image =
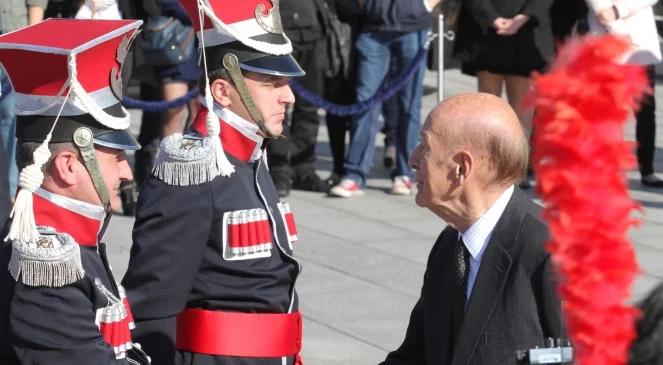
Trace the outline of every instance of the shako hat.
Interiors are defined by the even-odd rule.
[[[108,195],[95,158],[94,144],[120,149],[136,149],[140,146],[127,131],[130,121],[129,113],[121,106],[122,92],[121,68],[130,46],[142,21],[130,20],[103,20],[49,19],[37,24],[0,36],[0,63],[8,75],[16,94],[17,133],[18,140],[42,143],[33,154],[33,163],[22,170],[19,179],[20,189],[12,213],[13,219],[8,238],[25,242],[33,242],[38,236],[32,211],[32,192],[39,188],[43,180],[42,167],[50,158],[49,142],[73,142],[80,150],[87,169],[106,209],[109,210]]]
[[[283,31],[279,9],[279,0],[179,0],[191,19],[201,46],[201,65],[205,78],[205,104],[208,109],[206,124],[208,135],[211,139],[211,144],[218,174],[229,177],[235,169],[225,155],[219,136],[220,132],[219,120],[214,110],[214,101],[211,94],[209,82],[209,72],[218,69],[225,69],[229,74],[242,100],[253,120],[268,138],[271,134],[264,124],[263,117],[253,101],[243,77],[241,70],[286,77],[304,76],[304,72],[292,55],[292,44]]]
[[[8,74],[16,94],[17,131],[16,136],[19,140],[40,142],[44,140],[57,118],[50,142],[73,142],[73,132],[80,126],[87,126],[93,133],[95,143],[113,148],[124,149],[136,149],[140,147],[127,130],[130,122],[129,113],[121,106],[122,91],[121,67],[140,22],[133,20],[97,20],[49,19],[35,25],[0,36],[0,62]]]
[[[207,70],[214,70],[223,67],[223,59],[226,53],[232,53],[236,56],[242,69],[255,72],[283,76],[303,76],[304,72],[291,54],[292,46],[290,41],[283,31],[279,9],[279,0],[179,0],[191,18],[194,28],[197,33],[200,43],[204,47]]]

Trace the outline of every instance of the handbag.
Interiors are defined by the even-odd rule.
[[[353,64],[351,56],[353,46],[352,39],[352,29],[350,25],[341,21],[338,17],[335,10],[331,10],[326,2],[318,2],[317,5],[320,18],[326,37],[327,62],[325,76],[329,78],[342,77],[349,80]]]
[[[143,50],[146,63],[155,66],[169,66],[179,64],[192,56],[195,44],[194,39],[195,35],[192,27],[182,24],[177,18],[162,16],[147,19],[143,34]]]

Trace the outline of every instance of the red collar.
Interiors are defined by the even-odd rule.
[[[98,235],[103,225],[105,214],[103,208],[94,205],[69,198],[49,192],[40,188],[33,194],[33,209],[35,220],[37,226],[46,226],[54,228],[57,232],[70,234],[80,246],[95,247],[97,244]]]
[[[225,152],[244,162],[250,162],[254,161],[260,157],[263,138],[256,134],[257,127],[233,113],[225,109],[220,108],[216,111],[219,117],[221,129],[220,134],[222,144]],[[203,136],[207,135],[206,119],[208,111],[207,107],[201,106],[193,122],[192,127],[196,131]]]

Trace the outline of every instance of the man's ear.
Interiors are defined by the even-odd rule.
[[[52,159],[52,161],[49,167],[49,175],[59,185],[72,186],[76,184],[80,175],[79,170],[85,166],[78,160],[78,152],[67,150],[60,150]]]
[[[461,184],[463,182],[473,174],[476,161],[470,152],[465,150],[459,150],[453,158],[453,161],[456,165],[456,176]]]
[[[232,103],[232,99],[230,97],[233,87],[230,82],[223,79],[216,79],[211,83],[210,88],[213,99],[220,105],[225,108],[229,107]]]

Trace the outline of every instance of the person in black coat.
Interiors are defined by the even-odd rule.
[[[328,40],[328,47],[337,46],[340,52],[336,53],[337,60],[332,60],[334,53],[330,52],[328,60],[330,64],[326,70],[323,96],[330,101],[342,105],[350,105],[356,103],[356,50],[354,45],[360,30],[362,15],[359,5],[355,0],[325,0],[325,11],[330,15],[327,19],[326,26],[330,29],[331,13],[337,17],[341,27],[349,27],[349,39],[336,39],[334,44]],[[331,174],[325,181],[328,187],[338,184],[345,173],[344,164],[346,135],[348,131],[352,116],[339,116],[327,112],[325,118],[333,164]],[[347,58],[343,57],[343,46],[348,54]]]
[[[326,190],[326,186],[315,171],[313,164],[316,157],[315,149],[319,124],[319,117],[317,113],[317,107],[303,100],[299,99],[294,103],[289,125],[285,129],[284,138],[273,140],[268,150],[268,156],[270,167],[270,172],[280,197],[288,196],[291,187],[300,190],[322,192]],[[323,0],[281,0],[279,4],[285,33],[290,39],[293,45],[293,56],[307,74],[298,80],[302,86],[318,95],[322,94],[327,55],[326,46],[325,31],[321,12],[325,10]]]
[[[500,96],[505,87],[509,103],[518,115],[523,126],[529,133],[531,129],[531,114],[521,105],[530,85],[530,74],[534,71],[543,71],[554,54],[554,43],[550,15],[553,0],[468,0],[463,2],[458,21],[453,55],[461,61],[463,73],[478,76],[478,91],[485,92]]]
[[[540,208],[514,185],[523,176],[527,163],[528,145],[516,115],[504,101],[492,95],[482,93],[456,95],[445,100],[431,112],[422,130],[422,140],[409,161],[417,171],[417,205],[427,208],[448,224],[440,235],[430,253],[420,297],[412,312],[404,341],[398,349],[388,355],[382,365],[516,364],[516,351],[544,345],[547,337],[559,338],[564,336],[561,308],[556,292],[551,256],[543,249],[549,235],[546,225],[540,218]]]
[[[650,365],[663,363],[663,346],[660,345],[663,338],[663,281],[649,292],[647,296],[637,305],[642,314],[636,323],[637,338],[631,345],[629,353],[629,365]]]

